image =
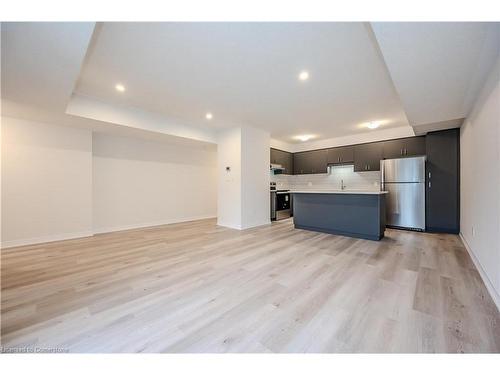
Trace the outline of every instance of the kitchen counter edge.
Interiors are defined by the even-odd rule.
[[[387,191],[366,191],[358,190],[360,191],[352,190],[343,190],[345,191],[339,190],[290,190],[289,194],[290,193],[295,194],[352,194],[357,195],[355,194],[372,195],[381,195],[386,194],[389,192]]]

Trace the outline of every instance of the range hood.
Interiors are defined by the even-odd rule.
[[[283,173],[285,170],[285,168],[280,164],[270,164],[270,170],[274,175],[278,175]]]
[[[285,168],[280,164],[270,164],[270,170],[273,171],[284,171]]]

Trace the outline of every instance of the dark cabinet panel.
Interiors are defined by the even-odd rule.
[[[303,174],[306,169],[306,162],[305,164],[306,159],[304,153],[295,153],[294,152],[293,157],[294,174]]]
[[[293,154],[291,153],[287,153],[287,161],[285,167],[285,174],[290,174],[291,176],[294,172],[293,163]]]
[[[410,137],[412,138],[407,138],[391,140],[382,142],[383,144],[383,158],[388,159],[414,156],[425,155],[426,151],[425,146],[425,137]]]
[[[286,152],[282,151],[279,160],[278,164],[281,164],[284,169],[283,174],[293,174],[293,154]]]
[[[459,192],[459,170],[460,168],[459,129],[448,130],[428,133],[426,137],[426,152],[427,156],[426,171],[426,222],[427,230],[433,232],[459,233],[459,203],[460,199]]]
[[[314,150],[316,151],[311,151],[311,157],[312,161],[311,165],[312,169],[312,173],[327,173],[327,150]]]
[[[278,150],[271,148],[270,153],[270,163],[273,164],[278,164],[277,161],[279,157],[280,150]]]
[[[346,164],[354,162],[354,146],[345,146],[341,147],[332,148],[327,150],[327,164]]]
[[[282,165],[286,162],[287,156],[288,153],[284,151],[276,149],[271,149],[271,163],[274,164],[280,164]]]
[[[294,174],[306,174],[327,173],[327,150],[313,150],[315,151],[310,151],[295,153],[293,161],[294,167]]]
[[[383,158],[388,159],[404,157],[405,144],[404,140],[398,139],[394,140],[386,141],[383,142]]]
[[[405,148],[406,152],[406,156],[417,156],[426,155],[426,140],[425,136],[420,136],[418,137],[407,138],[406,140],[406,144]]]
[[[271,148],[270,156],[270,160],[271,164],[277,164],[281,165],[284,169],[283,174],[293,174],[293,154],[288,152],[276,149]]]
[[[393,158],[425,155],[426,151],[426,144],[425,137],[412,137],[408,138],[350,146],[344,146],[327,149],[299,152],[294,154],[284,151],[275,149],[271,149],[271,164],[281,164],[284,168],[283,174],[304,174],[327,173],[327,164],[349,164],[354,163],[354,172],[375,171],[380,171],[380,160],[384,158]]]
[[[375,143],[363,144],[354,146],[354,172],[376,171],[380,171],[380,161],[382,158],[382,144],[379,142]]]

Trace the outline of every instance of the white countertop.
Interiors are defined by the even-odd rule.
[[[381,195],[386,194],[389,192],[387,191],[376,191],[356,190],[290,190],[290,193],[301,194],[358,194],[377,195]]]

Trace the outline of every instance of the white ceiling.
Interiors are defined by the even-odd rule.
[[[373,30],[390,73],[401,99],[410,124],[415,127],[446,121],[461,119],[468,115],[482,85],[498,57],[500,48],[500,23],[441,22],[439,23],[372,23]]]
[[[408,125],[403,109],[368,25],[363,23],[103,23],[97,33],[81,73],[76,92],[85,95],[162,114],[170,118],[192,124],[213,127],[244,125],[259,127],[270,131],[272,137],[294,143],[293,135],[313,134],[320,138],[329,138],[370,131],[360,125],[368,121],[381,120],[384,128],[388,128]],[[300,83],[296,77],[303,68],[311,72],[309,81]],[[117,82],[123,83],[127,89],[125,93],[118,93],[114,87]],[[214,114],[214,119],[208,123],[203,117],[208,110]]]
[[[276,141],[294,142],[293,137],[302,134],[316,134],[311,144],[333,138],[340,140],[381,136],[385,134],[413,132],[419,133],[459,125],[468,114],[480,88],[499,55],[500,23],[145,23],[106,23],[96,25],[92,23],[2,23],[2,114],[35,118],[39,116],[48,122],[76,125],[111,130],[129,128],[133,131],[162,133],[210,142],[220,127],[253,126],[268,130]],[[384,122],[380,130],[372,131],[360,125],[375,120]],[[303,68],[310,72],[310,81],[300,82],[296,78]],[[118,81],[127,87],[123,94],[113,88]],[[203,116],[209,111],[215,115],[213,121],[206,121]]]
[[[2,22],[1,27],[1,93],[2,99],[31,105],[60,112],[64,111],[72,93],[96,23],[52,23],[36,22],[8,23]]]

